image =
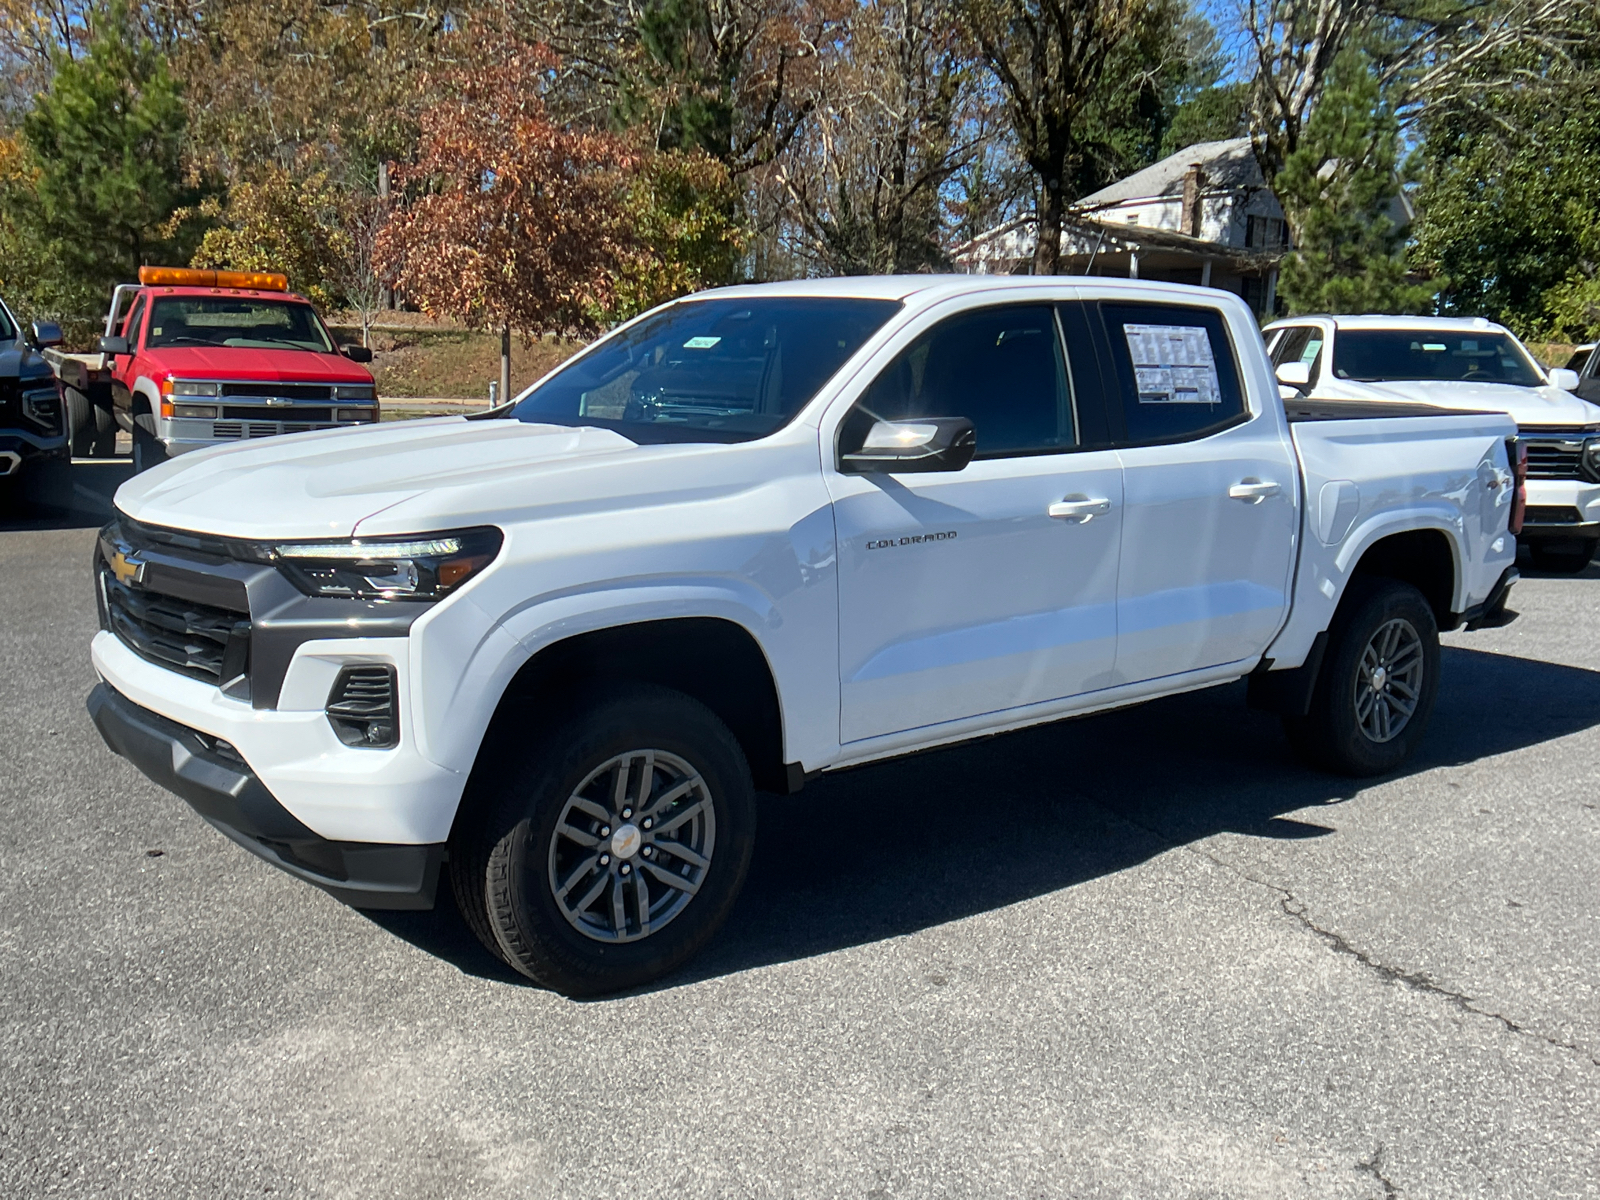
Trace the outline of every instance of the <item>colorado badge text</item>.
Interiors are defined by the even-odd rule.
[[[871,550],[938,542],[955,539],[958,531],[946,531],[934,533],[904,536],[897,538],[870,540],[865,543],[865,549]]]

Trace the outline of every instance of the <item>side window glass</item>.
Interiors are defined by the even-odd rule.
[[[976,310],[945,319],[914,341],[871,383],[840,428],[840,453],[851,453],[859,447],[874,422],[927,417],[966,417],[975,424],[978,458],[1057,452],[1072,448],[1076,443],[1070,388],[1053,309],[1050,305],[1018,305]]]
[[[1246,409],[1233,353],[1222,314],[1218,310],[1167,305],[1101,303],[1101,311],[1109,341],[1127,441],[1134,444],[1195,439],[1243,420]]]
[[[1296,362],[1301,360],[1301,353],[1310,339],[1311,329],[1307,327],[1294,327],[1283,331],[1272,351],[1271,357],[1274,366],[1279,366],[1287,362]]]
[[[1316,378],[1324,342],[1322,331],[1316,327],[1293,327],[1285,330],[1273,349],[1271,357],[1275,367],[1288,362],[1301,362],[1307,364],[1312,380]]]
[[[145,304],[143,295],[135,303],[125,320],[123,336],[127,338],[131,349],[138,350],[138,336],[144,313]]]

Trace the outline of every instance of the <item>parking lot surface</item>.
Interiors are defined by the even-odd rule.
[[[1420,759],[1398,777],[1360,783],[1310,773],[1291,758],[1274,720],[1246,710],[1238,685],[820,779],[792,798],[766,800],[750,882],[723,934],[686,972],[646,991],[579,1004],[525,985],[474,944],[454,912],[363,915],[253,859],[105,749],[83,711],[95,618],[88,574],[93,516],[0,527],[0,1045],[0,1196],[691,1197],[1537,1197],[1600,1196],[1600,567],[1577,577],[1526,578],[1512,597],[1522,619],[1502,630],[1447,635],[1441,700]]]

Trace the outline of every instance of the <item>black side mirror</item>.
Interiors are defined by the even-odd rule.
[[[973,458],[976,448],[976,434],[972,422],[964,416],[916,419],[896,422],[878,421],[872,427],[859,450],[841,456],[841,470],[847,473],[957,472],[963,470]]]
[[[111,336],[102,336],[99,345],[101,353],[114,356],[126,356],[132,352],[126,337],[113,335]]]
[[[373,359],[373,352],[369,347],[354,345],[341,346],[341,353],[352,361],[359,363],[370,363]]]
[[[42,349],[58,346],[62,344],[64,340],[62,330],[57,323],[45,321],[34,321],[31,327],[32,342],[35,348]]]

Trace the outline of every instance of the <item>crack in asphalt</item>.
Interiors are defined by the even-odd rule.
[[[1398,1186],[1384,1174],[1383,1159],[1385,1148],[1380,1142],[1370,1159],[1357,1161],[1356,1169],[1372,1176],[1384,1188],[1384,1200],[1398,1200],[1402,1193]]]
[[[1443,999],[1461,1011],[1494,1020],[1506,1030],[1579,1055],[1596,1067],[1600,1067],[1600,1060],[1579,1045],[1564,1041],[1523,1025],[1500,1013],[1476,1006],[1472,997],[1441,986],[1422,972],[1408,972],[1382,962],[1358,948],[1338,932],[1320,927],[1307,914],[1305,904],[1289,889],[1270,881],[1258,878],[1206,849],[1192,844],[1173,842],[1158,830],[1126,816],[1096,805],[1110,816],[1144,832],[1168,847],[1189,852],[1248,882],[1277,893],[1281,910],[1337,953],[1352,958],[1387,982],[1400,984],[1412,990]]]

